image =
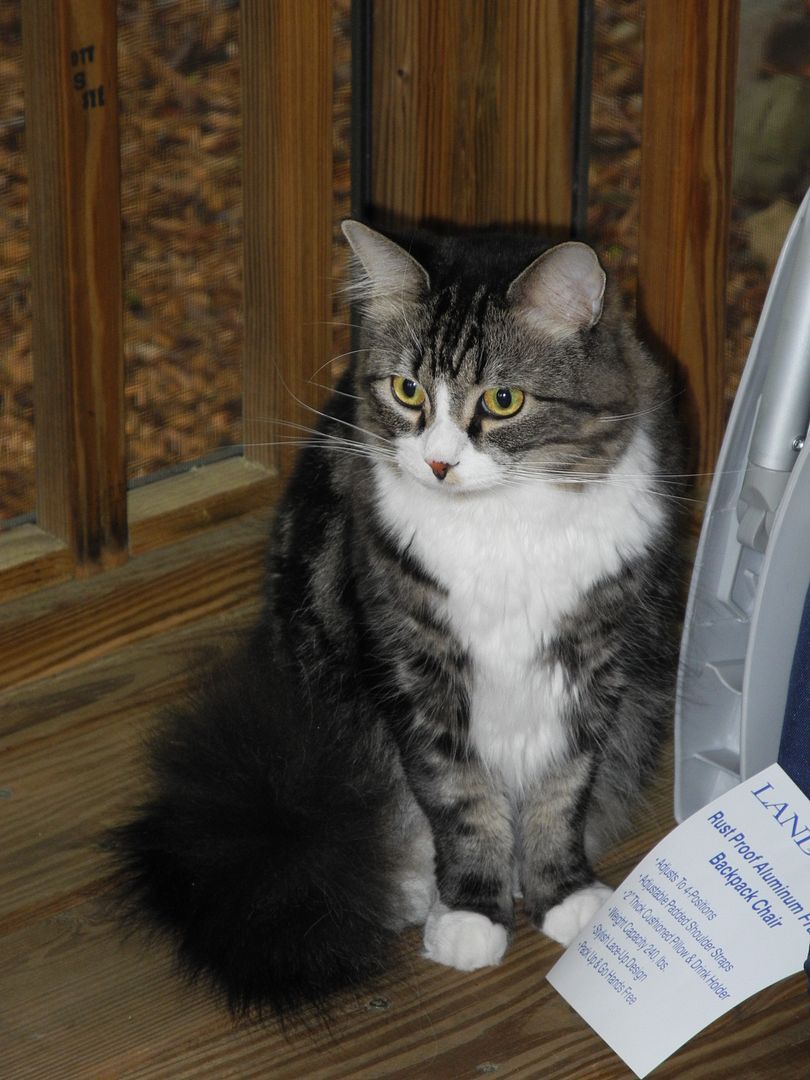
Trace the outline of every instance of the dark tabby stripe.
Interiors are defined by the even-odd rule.
[[[398,565],[402,572],[415,583],[436,593],[444,595],[446,591],[422,566],[416,558],[410,551],[410,545],[404,549],[399,548],[385,527],[374,521],[369,530],[369,537],[380,554],[390,562]]]

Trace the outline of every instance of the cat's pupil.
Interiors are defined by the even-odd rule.
[[[406,379],[402,384],[402,391],[405,397],[411,398],[415,396],[417,387],[415,381]]]
[[[499,408],[506,409],[510,407],[512,403],[512,392],[507,388],[499,388],[495,396]]]

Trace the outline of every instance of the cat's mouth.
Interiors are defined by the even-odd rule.
[[[471,476],[457,463],[438,462],[434,460],[426,461],[420,467],[406,469],[407,474],[414,478],[423,486],[434,491],[442,491],[453,497],[479,493],[497,486],[496,481],[491,477]]]
[[[437,463],[425,462],[423,466],[415,470],[411,469],[407,470],[408,475],[415,479],[423,486],[431,490],[444,490],[454,494],[466,490],[467,485],[455,466],[444,463]],[[437,471],[436,464],[443,466]]]
[[[419,483],[420,487],[435,491],[444,491],[453,496],[489,490],[499,485],[502,479],[502,469],[491,456],[476,452],[470,447],[464,448],[460,454],[457,446],[421,446],[416,439],[401,441],[397,447],[395,462],[401,474]]]

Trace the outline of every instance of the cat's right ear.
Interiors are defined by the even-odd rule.
[[[353,220],[345,220],[342,224],[342,229],[362,272],[351,286],[351,291],[359,301],[371,302],[380,301],[398,303],[410,303],[419,301],[428,291],[430,284],[427,272],[409,253],[389,238],[361,223]]]

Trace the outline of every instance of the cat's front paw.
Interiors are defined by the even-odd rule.
[[[541,925],[541,931],[554,940],[565,946],[570,944],[582,928],[588,924],[599,909],[612,894],[613,890],[602,883],[596,882],[594,884],[580,889],[572,893],[546,913]]]
[[[480,968],[499,964],[506,950],[508,942],[508,932],[504,926],[494,923],[485,916],[474,912],[449,910],[442,905],[437,905],[427,917],[424,932],[424,957],[462,971],[472,971]]]

